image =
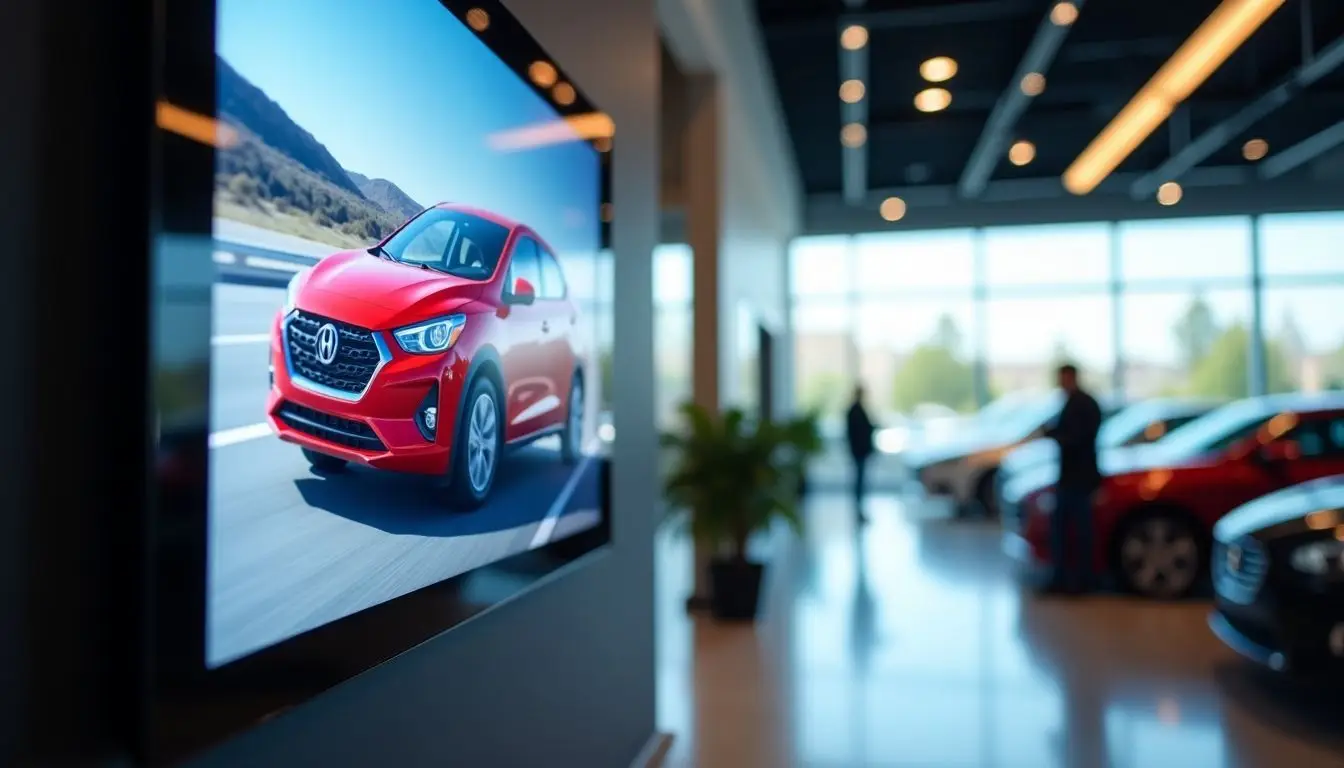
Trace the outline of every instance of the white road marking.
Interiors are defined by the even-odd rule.
[[[211,449],[220,448],[272,435],[270,424],[263,422],[212,432],[209,437],[209,445]]]
[[[297,273],[307,269],[310,265],[301,264],[272,258],[257,256],[246,256],[244,262],[246,266],[264,269],[270,269],[284,271],[288,271]]]
[[[237,257],[231,252],[215,250],[213,254],[213,259],[215,263],[224,264],[232,264],[236,263]]]
[[[252,334],[229,334],[213,336],[211,340],[212,345],[231,345],[265,343],[269,341],[270,337],[270,333],[256,333]]]
[[[586,455],[575,469],[555,499],[542,520],[530,544],[529,549],[534,549],[547,544],[556,526],[558,518],[562,515],[569,500],[588,467],[597,456]]]

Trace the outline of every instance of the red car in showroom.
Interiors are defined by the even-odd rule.
[[[1154,444],[1126,449],[1103,462],[1103,481],[1094,498],[1093,572],[1114,574],[1122,589],[1153,598],[1177,598],[1191,594],[1208,568],[1213,528],[1220,518],[1242,504],[1279,489],[1316,478],[1344,473],[1344,394],[1330,393],[1274,395],[1237,401],[1186,424]],[[1033,571],[1047,571],[1051,565],[1049,523],[1055,504],[1054,478],[1040,477],[1026,487],[1019,487],[1004,517],[1006,551]]]
[[[569,299],[560,263],[545,242],[529,227],[478,209],[441,203],[422,212],[376,246],[333,254],[293,278],[272,330],[272,383],[267,408],[270,423],[281,439],[297,444],[315,471],[342,471],[349,463],[442,478],[452,505],[467,509],[481,505],[490,494],[504,449],[559,434],[562,460],[573,463],[581,453],[584,424],[584,371],[576,338],[577,308]]]

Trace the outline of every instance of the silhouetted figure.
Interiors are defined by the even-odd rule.
[[[862,502],[866,486],[866,472],[867,464],[874,450],[873,440],[874,432],[874,425],[863,404],[864,392],[862,387],[855,387],[853,401],[847,413],[847,437],[855,468],[854,481],[854,493],[856,513],[860,522],[867,521],[862,509]]]
[[[1066,401],[1055,425],[1045,435],[1059,445],[1059,476],[1056,486],[1055,508],[1051,518],[1051,554],[1055,570],[1050,588],[1072,591],[1082,591],[1091,588],[1093,556],[1092,527],[1092,498],[1101,481],[1097,460],[1096,440],[1102,419],[1100,406],[1092,396],[1080,388],[1077,367],[1066,363],[1057,370],[1058,385],[1066,396]]]

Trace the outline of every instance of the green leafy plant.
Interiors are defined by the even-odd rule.
[[[782,519],[799,532],[803,524],[798,510],[799,486],[806,459],[822,449],[815,413],[787,421],[751,420],[738,408],[717,414],[691,402],[681,405],[682,429],[663,434],[661,442],[671,455],[672,467],[664,482],[664,491],[675,519],[685,525],[692,537],[739,562],[745,562],[747,542],[752,533],[767,529],[777,520]]]

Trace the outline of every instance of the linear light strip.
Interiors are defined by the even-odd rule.
[[[1064,173],[1063,182],[1068,191],[1080,195],[1090,193],[1169,117],[1176,106],[1186,99],[1242,45],[1275,12],[1284,5],[1285,0],[1224,0],[1097,137],[1088,146]]]

